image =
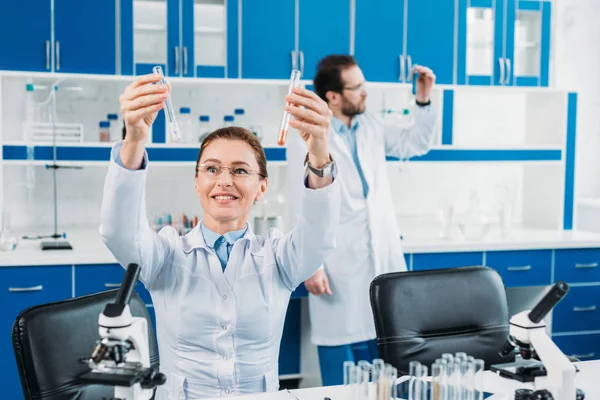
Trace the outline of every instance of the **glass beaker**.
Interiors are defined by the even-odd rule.
[[[18,243],[18,239],[16,235],[11,231],[11,227],[10,214],[6,212],[2,212],[2,228],[0,231],[0,251],[6,251],[4,252],[13,251],[16,249]]]

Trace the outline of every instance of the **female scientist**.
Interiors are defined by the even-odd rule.
[[[278,390],[278,354],[285,316],[291,292],[317,270],[335,244],[335,233],[339,223],[340,196],[335,167],[328,150],[327,139],[331,115],[326,103],[306,89],[297,89],[285,100],[291,104],[286,109],[294,117],[289,125],[299,130],[308,147],[305,189],[302,195],[302,216],[298,225],[286,235],[272,229],[265,237],[255,236],[247,222],[254,202],[262,198],[268,186],[265,152],[253,134],[241,127],[229,127],[215,130],[202,143],[195,169],[194,190],[204,210],[204,220],[182,238],[169,226],[157,233],[149,228],[145,208],[145,186],[149,162],[145,147],[148,131],[167,96],[168,87],[160,84],[158,74],[138,77],[120,96],[121,111],[126,125],[127,137],[113,147],[103,197],[100,232],[106,245],[121,264],[137,263],[142,266],[140,277],[152,296],[156,314],[161,370],[167,377],[167,383],[157,390],[157,399],[195,399],[274,391]]]

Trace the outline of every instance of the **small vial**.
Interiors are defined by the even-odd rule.
[[[416,398],[416,392],[417,380],[419,376],[421,366],[420,362],[416,361],[409,361],[409,389],[408,400],[422,400]]]
[[[278,140],[278,145],[282,146],[285,145],[286,140],[288,131],[289,122],[291,115],[285,110],[284,113],[280,129]],[[298,70],[292,70],[290,78],[290,83],[287,94],[289,95],[292,93],[292,89],[297,86],[301,76],[301,72]],[[286,103],[286,107],[290,104]]]
[[[356,367],[353,361],[345,361],[343,364],[344,382],[344,386],[350,385],[351,383],[354,379],[355,369]]]
[[[108,121],[100,121],[99,124],[99,141],[102,142],[109,142],[110,140],[110,122]]]
[[[181,136],[177,122],[175,118],[175,114],[173,108],[171,100],[171,95],[170,92],[165,102],[165,114],[167,121],[167,128],[174,142],[178,142],[181,141]],[[162,77],[159,83],[162,84],[166,84],[166,79],[165,81],[164,76],[161,65],[153,67],[153,72],[160,75]]]

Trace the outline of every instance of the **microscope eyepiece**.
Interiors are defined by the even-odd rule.
[[[531,311],[528,316],[530,320],[534,323],[539,323],[556,305],[561,299],[565,296],[569,289],[569,287],[567,283],[563,281],[558,281]]]

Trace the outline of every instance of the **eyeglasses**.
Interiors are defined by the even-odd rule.
[[[203,176],[209,179],[216,179],[220,177],[223,171],[227,169],[232,178],[238,180],[248,179],[247,178],[253,175],[257,175],[263,178],[265,177],[258,171],[243,167],[230,167],[222,166],[218,164],[208,163],[198,165],[197,172]]]
[[[364,81],[354,86],[348,87],[343,87],[342,90],[358,91],[362,91],[366,89],[366,81]]]

